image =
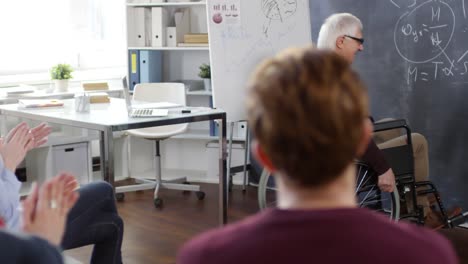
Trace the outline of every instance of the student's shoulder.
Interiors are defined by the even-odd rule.
[[[265,214],[260,213],[249,217],[236,223],[231,224],[210,230],[196,236],[186,243],[183,246],[179,251],[177,263],[216,263],[208,261],[213,258],[221,256],[225,253],[232,249],[237,248],[240,243],[249,237],[254,240],[255,236],[255,233],[258,227],[265,219]]]
[[[401,257],[414,258],[421,263],[458,263],[455,252],[450,242],[441,235],[434,231],[427,228],[418,226],[414,224],[401,222],[396,223],[392,222],[386,222],[382,224],[386,226],[385,233],[380,234],[387,243],[384,244],[392,244],[400,254]]]
[[[424,263],[458,263],[457,257],[453,247],[449,241],[444,237],[440,234],[434,231],[424,227],[415,226],[412,224],[405,223],[401,225],[402,230],[406,231],[414,241],[415,245],[417,245],[418,249],[417,251],[424,255],[428,262]]]

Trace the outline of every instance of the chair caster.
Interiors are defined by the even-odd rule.
[[[197,190],[196,195],[198,199],[199,200],[203,200],[205,197],[205,193],[202,191],[198,191]]]
[[[154,204],[155,208],[159,209],[162,208],[163,204],[163,200],[160,198],[154,198]]]
[[[125,195],[124,193],[116,193],[115,196],[117,201],[120,202],[124,201]]]

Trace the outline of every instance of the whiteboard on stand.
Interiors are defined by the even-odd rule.
[[[210,50],[211,78],[213,89],[213,103],[214,107],[226,110],[228,122],[234,122],[246,119],[245,103],[247,82],[258,63],[286,48],[304,46],[311,43],[311,29],[309,9],[309,1],[301,0],[207,0],[207,13]]]

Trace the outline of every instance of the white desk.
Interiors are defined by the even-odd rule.
[[[18,104],[0,105],[0,113],[6,121],[6,117],[17,117],[69,126],[90,129],[99,131],[100,135],[100,139],[101,171],[104,179],[114,186],[114,160],[113,153],[114,149],[113,136],[113,132],[118,131],[148,127],[213,120],[219,120],[220,124],[219,147],[220,145],[219,158],[219,223],[223,224],[227,222],[227,194],[226,173],[227,169],[226,158],[226,114],[223,110],[212,109],[201,107],[186,107],[192,109],[192,113],[174,113],[172,109],[167,117],[151,118],[128,118],[126,106],[124,99],[112,98],[110,104],[91,104],[90,112],[84,113],[75,112],[74,99],[66,99],[64,107],[43,109],[18,109]],[[120,189],[116,187],[116,193]]]
[[[10,91],[14,91],[22,88],[13,87],[11,88],[0,88],[0,104],[8,104],[17,103],[19,98],[20,99],[68,99],[72,98],[77,94],[83,93],[84,91],[82,87],[73,87],[69,88],[67,92],[57,92],[59,91],[48,92],[44,89],[36,90],[31,93],[24,93],[8,95],[7,93]],[[114,87],[110,86],[108,90],[103,90],[85,91],[90,94],[98,92],[104,92],[108,93],[112,97],[122,97],[123,89],[122,87]]]

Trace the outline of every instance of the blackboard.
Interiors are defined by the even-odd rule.
[[[208,28],[210,48],[210,59],[212,78],[214,107],[221,108],[226,111],[228,122],[234,122],[246,119],[245,107],[246,85],[248,80],[258,63],[284,49],[293,46],[303,46],[311,43],[309,8],[308,2],[303,0],[207,0]]]
[[[450,206],[459,205],[468,209],[468,194],[465,190],[468,185],[468,125],[468,104],[464,102],[468,97],[468,1],[462,0],[445,1],[427,0],[379,0],[375,1],[363,0],[322,0],[310,2],[312,38],[316,41],[320,27],[326,17],[337,12],[349,12],[360,18],[363,24],[365,42],[363,51],[357,55],[353,67],[361,74],[369,89],[371,113],[376,120],[386,117],[403,118],[407,119],[413,131],[425,135],[429,144],[430,170],[430,178],[440,190],[444,203]]]

